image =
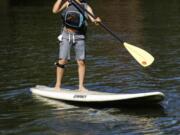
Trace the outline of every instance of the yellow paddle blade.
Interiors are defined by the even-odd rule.
[[[123,43],[125,47],[129,52],[136,60],[138,63],[144,67],[146,67],[152,64],[154,60],[154,57],[150,54],[144,50],[133,45],[129,44],[125,42]]]

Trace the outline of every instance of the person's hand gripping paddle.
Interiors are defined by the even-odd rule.
[[[101,22],[96,22],[101,26],[107,31],[120,42],[121,42],[128,51],[135,59],[138,63],[144,67],[146,67],[152,64],[154,60],[154,58],[151,54],[144,50],[140,48],[126,42],[121,39],[113,32],[103,23],[100,21]],[[86,9],[80,5],[77,1],[73,0],[69,0],[74,6],[80,10],[82,10],[89,14],[89,15],[95,19],[97,18],[96,16],[92,14]]]

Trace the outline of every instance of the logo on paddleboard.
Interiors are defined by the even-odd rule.
[[[86,98],[88,96],[84,95],[74,95],[73,98]]]

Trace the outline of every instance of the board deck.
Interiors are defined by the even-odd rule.
[[[163,101],[164,97],[165,97],[163,93],[159,92],[138,93],[136,94],[121,94],[102,92],[91,91],[81,92],[77,90],[63,89],[62,89],[59,91],[54,90],[54,88],[52,88],[45,86],[41,86],[39,85],[33,88],[30,88],[30,91],[34,94],[44,97],[67,102],[74,103],[78,103],[87,105],[90,104],[98,105],[99,104],[107,104],[105,105],[112,104],[117,104],[115,105],[122,104],[132,104],[139,103],[137,104],[144,103],[150,103],[148,104],[158,103],[162,101]]]

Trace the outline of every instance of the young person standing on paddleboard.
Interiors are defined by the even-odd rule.
[[[98,16],[95,20],[84,11],[75,7],[69,0],[57,0],[54,5],[53,8],[53,13],[60,13],[61,11],[61,15],[63,22],[63,26],[61,35],[58,37],[60,41],[59,59],[60,60],[54,64],[57,66],[56,77],[56,81],[55,88],[56,90],[60,90],[61,86],[61,82],[63,77],[65,65],[70,58],[70,50],[73,45],[75,52],[75,54],[78,66],[79,82],[79,90],[82,91],[86,91],[88,90],[84,87],[85,67],[86,69],[85,62],[85,38],[87,27],[87,19],[91,19],[90,20],[97,25],[101,20]],[[76,0],[76,2],[93,14],[93,10],[92,9],[85,1],[86,0]]]

